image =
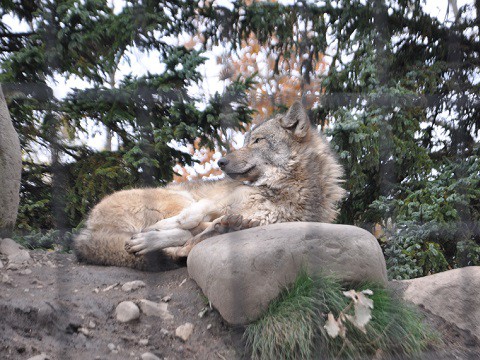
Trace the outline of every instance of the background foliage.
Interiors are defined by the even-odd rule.
[[[325,130],[346,169],[347,199],[343,202],[339,222],[358,225],[375,232],[384,249],[391,278],[416,277],[454,267],[480,264],[479,59],[479,1],[473,1],[442,20],[429,14],[422,0],[358,0],[277,2],[261,1],[234,1],[229,7],[225,3],[186,1],[127,1],[120,10],[106,0],[68,1],[5,1],[0,14],[14,16],[28,24],[31,31],[19,32],[0,24],[1,79],[15,126],[20,135],[25,158],[18,229],[27,231],[76,228],[98,199],[115,190],[137,186],[157,186],[173,180],[173,166],[192,163],[192,153],[180,151],[172,142],[222,148],[229,145],[225,128],[244,129],[256,114],[255,121],[284,109],[298,95],[311,109],[311,119]],[[224,91],[206,99],[194,96],[188,88],[204,80],[199,68],[205,60],[205,52],[221,45],[226,50],[219,60]],[[159,66],[143,76],[125,75],[118,70],[133,51],[158,55]],[[49,86],[55,78],[74,76],[84,79],[89,86],[71,91],[65,98],[57,99]],[[93,150],[77,140],[103,128],[109,133],[104,151]],[[110,145],[112,137],[119,140],[118,150]],[[49,161],[39,159],[38,153],[45,153]],[[184,43],[175,41],[179,36],[190,40]]]

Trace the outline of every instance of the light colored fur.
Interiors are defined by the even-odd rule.
[[[164,188],[127,190],[115,193],[102,200],[92,211],[87,221],[85,229],[76,237],[74,245],[79,259],[96,264],[124,266],[147,269],[146,255],[164,250],[170,254],[186,256],[193,245],[204,238],[213,235],[223,216],[239,214],[244,219],[261,225],[280,222],[299,221],[330,222],[336,218],[338,203],[344,195],[344,190],[340,187],[342,170],[324,139],[311,127],[307,116],[301,104],[296,102],[285,115],[278,116],[261,124],[245,136],[245,146],[227,155],[220,163],[230,178],[218,181],[206,181],[172,184]]]

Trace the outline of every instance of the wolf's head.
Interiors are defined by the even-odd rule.
[[[243,147],[226,155],[218,161],[219,165],[228,176],[234,179],[251,183],[255,185],[272,185],[276,181],[294,176],[293,169],[300,162],[309,161],[305,158],[299,159],[300,156],[306,156],[305,152],[320,151],[329,151],[310,124],[307,114],[301,103],[297,101],[291,107],[286,114],[280,115],[266,121],[257,126],[250,132],[246,134]]]

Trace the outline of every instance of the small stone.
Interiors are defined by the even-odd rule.
[[[212,324],[208,324],[207,326],[207,330],[210,330],[212,328]]]
[[[150,316],[156,316],[160,317],[165,320],[171,320],[175,317],[168,311],[168,304],[164,303],[157,303],[145,299],[141,299],[139,303],[140,308],[145,315]]]
[[[8,274],[3,274],[2,277],[2,283],[11,284],[12,282],[12,281]]]
[[[172,297],[171,295],[169,295],[162,297],[161,300],[162,301],[166,303],[170,301]]]
[[[183,280],[179,285],[180,287],[186,283],[187,279],[186,278],[184,279]]]
[[[28,360],[47,360],[50,358],[44,353],[40,353],[42,354],[38,355],[28,358]]]
[[[169,335],[169,331],[163,328],[160,329],[160,334],[164,337]]]
[[[55,266],[50,260],[46,262],[46,266],[47,265],[52,268],[57,268],[56,264]]]
[[[29,288],[27,288],[23,290],[25,291],[23,292],[29,292]]]
[[[88,325],[88,327],[92,329],[96,327],[96,325],[94,321],[90,321]]]
[[[13,262],[9,262],[6,268],[8,270],[17,270],[21,268],[21,265],[17,263]]]
[[[186,342],[191,335],[193,333],[194,325],[190,323],[185,323],[185,324],[178,327],[177,328],[175,332],[175,334],[176,336]]]
[[[209,308],[208,307],[204,307],[198,314],[199,317],[202,318],[206,315],[205,314],[209,311]]]
[[[0,268],[1,270],[4,266],[2,261],[0,259]]]
[[[145,346],[148,345],[149,341],[148,339],[140,339],[139,341],[139,345]]]
[[[92,291],[98,294],[99,292],[99,288],[96,288]]]
[[[123,291],[128,292],[134,291],[138,289],[146,286],[146,285],[143,281],[139,280],[135,280],[135,281],[128,282],[124,284],[123,283],[122,289]]]
[[[87,328],[81,327],[79,329],[78,327],[78,332],[86,336],[89,336],[90,334],[89,330]]]
[[[130,301],[124,301],[117,305],[116,310],[116,316],[117,320],[124,323],[132,321],[138,319],[140,316],[140,311],[137,305],[134,303]]]
[[[27,268],[28,269],[25,269],[21,271],[20,270],[20,274],[25,275],[30,275],[32,272],[32,270],[31,270]]]
[[[161,359],[154,354],[149,352],[148,352],[141,354],[141,359],[144,360],[159,360]]]
[[[114,283],[116,284],[113,284],[109,286],[108,286],[101,291],[106,292],[114,288],[120,284],[118,283]]]
[[[111,343],[110,343],[107,345],[109,350],[112,351],[114,351],[116,348],[115,344]]]

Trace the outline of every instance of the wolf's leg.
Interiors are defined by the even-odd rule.
[[[243,219],[243,215],[225,215],[212,222],[204,231],[187,241],[184,246],[170,249],[167,249],[167,254],[173,257],[187,257],[193,247],[200,242],[208,238],[230,232],[256,227],[260,225],[260,221],[247,219]]]
[[[144,232],[148,232],[154,230],[161,230],[182,229],[189,230],[195,228],[202,222],[211,220],[210,218],[211,214],[218,212],[218,204],[210,199],[203,199],[182,210],[178,215],[161,220],[141,231]]]
[[[125,250],[136,255],[142,255],[153,251],[171,247],[180,246],[184,245],[188,239],[192,238],[191,231],[180,229],[168,229],[170,230],[165,230],[144,232],[133,235],[130,239],[125,242]]]

